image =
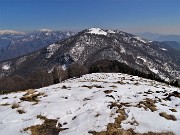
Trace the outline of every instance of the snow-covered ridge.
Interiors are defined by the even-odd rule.
[[[129,41],[132,37],[133,38],[139,41],[144,43],[148,43],[148,41],[141,38],[142,37],[132,36],[134,35],[130,36],[125,32],[121,32],[123,31],[116,30],[116,32],[112,30],[105,30],[98,28],[92,28],[88,29],[88,30],[87,34],[88,33],[99,35],[105,35],[106,36],[108,34],[113,34],[118,33],[124,36],[126,36],[126,39],[127,37]]]
[[[67,130],[63,130],[58,134],[65,135],[93,135],[88,131],[97,131],[95,132],[107,131],[107,124],[115,122],[115,118],[122,116],[126,118],[120,122],[118,130],[127,130],[131,128],[135,133],[143,133],[152,132],[157,133],[168,132],[172,132],[176,135],[178,135],[180,131],[179,127],[180,123],[180,97],[177,96],[180,92],[179,88],[169,86],[165,84],[150,80],[124,74],[116,73],[97,73],[95,74],[88,74],[76,79],[70,79],[62,83],[39,89],[5,95],[0,95],[0,133],[4,135],[16,134],[17,135],[23,135],[30,134],[30,131],[23,131],[28,127],[36,125],[41,125],[45,121],[36,116],[42,115],[48,119],[53,119],[57,120],[56,128],[62,128]],[[38,102],[25,100],[25,97],[37,95]],[[16,102],[19,106],[13,109],[11,108]],[[170,119],[166,119],[163,112],[170,116]],[[24,113],[20,114],[19,111],[23,109]],[[118,112],[120,111],[124,110],[124,114]]]
[[[22,32],[11,30],[0,30],[0,34],[24,34],[26,33]]]

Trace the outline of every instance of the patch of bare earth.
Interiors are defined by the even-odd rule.
[[[164,119],[176,121],[176,117],[174,115],[170,115],[164,112],[162,112],[158,114],[161,115],[159,116],[166,118]]]
[[[37,94],[35,90],[28,90],[26,94],[22,95],[24,96],[20,98],[20,100],[25,101],[31,102],[35,102],[36,105],[39,101],[38,97],[41,96],[47,96],[45,94],[40,92],[38,93]]]
[[[58,135],[60,131],[66,130],[66,128],[61,128],[62,125],[60,124],[57,125],[57,121],[59,120],[53,119],[48,119],[44,116],[38,115],[37,118],[44,120],[44,123],[40,125],[37,125],[25,128],[24,131],[28,131],[29,130],[31,131],[31,135]]]
[[[117,88],[117,86],[113,85],[112,85],[108,87]]]
[[[113,90],[107,90],[103,91],[104,93],[109,94],[113,92]]]
[[[89,85],[84,85],[80,87],[86,87],[90,89],[94,88],[92,87],[99,88],[104,88],[100,85],[95,85],[87,86]]]
[[[8,103],[3,103],[5,104],[0,104],[0,106],[7,106],[11,104]]]
[[[180,93],[178,91],[174,91],[171,93],[167,94],[167,93],[163,95],[167,97],[164,98],[165,102],[167,100],[171,101],[171,97],[174,97],[172,96],[179,98],[180,98]]]
[[[149,109],[153,112],[157,110],[156,107],[155,102],[156,104],[156,101],[149,98],[147,98],[143,101],[140,101],[137,105],[137,107],[141,108],[142,106],[145,110]]]
[[[19,109],[16,111],[20,114],[21,114],[25,113],[24,109]]]
[[[125,113],[125,109],[124,111],[123,106],[131,106],[127,103],[119,103],[113,102],[109,105],[111,110],[113,107],[117,107],[118,108],[116,112],[117,113],[119,114],[115,119],[114,123],[109,123],[107,126],[107,127],[106,131],[97,132],[95,131],[90,131],[87,133],[91,133],[93,135],[175,135],[174,133],[170,132],[162,133],[164,132],[160,133],[149,132],[147,133],[137,133],[133,131],[135,130],[131,129],[125,130],[121,128],[121,122],[127,119],[127,117]],[[135,121],[136,123],[136,120]]]
[[[177,112],[176,109],[168,109],[173,112]]]

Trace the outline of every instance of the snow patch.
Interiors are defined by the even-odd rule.
[[[168,50],[164,48],[160,48],[161,50],[166,51]]]
[[[151,68],[149,67],[150,70],[156,74],[160,73],[159,72],[157,69],[153,68]]]
[[[147,43],[146,41],[139,37],[132,37],[134,38],[140,41],[140,42]]]
[[[144,58],[140,56],[137,56],[137,59],[141,59],[145,62],[146,62],[148,61]]]
[[[2,68],[4,70],[9,70],[10,69],[10,65],[6,64],[7,65],[3,65]]]
[[[121,50],[119,51],[122,53],[126,53],[126,51],[124,47],[120,46]]]
[[[108,33],[110,33],[114,34],[115,32],[111,30],[108,30]]]
[[[46,58],[50,58],[59,47],[57,44],[52,44],[47,47],[47,50],[48,54],[47,52]]]
[[[91,28],[90,27],[89,32],[86,33],[88,33],[100,35],[108,35],[106,34],[108,33],[103,30],[99,28]]]
[[[69,36],[70,36],[70,33],[68,31],[66,35]]]

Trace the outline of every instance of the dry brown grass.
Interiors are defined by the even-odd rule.
[[[93,87],[93,86],[84,85],[80,87],[86,87],[90,89],[94,88]]]
[[[26,89],[26,94],[23,96],[28,95],[32,94],[36,92],[34,89],[28,89],[27,91]]]
[[[173,96],[179,98],[180,98],[180,93],[178,91],[174,91],[171,93],[167,94],[167,93],[163,95],[167,97],[164,98],[165,102],[167,100],[171,101],[171,97]]]
[[[114,85],[108,87],[116,88],[118,87]]]
[[[33,91],[29,92],[28,92],[24,95],[22,95],[24,96],[20,98],[20,100],[25,101],[31,102],[35,102],[37,104],[39,100],[38,97],[41,96],[45,96],[45,94],[43,93],[36,93]]]
[[[168,109],[173,112],[177,112],[176,109],[172,108],[174,109]]]
[[[92,87],[99,88],[105,88],[100,85],[95,85],[87,86],[89,85],[84,85],[80,87],[86,87],[90,89],[94,88]]]
[[[114,83],[123,84],[127,84],[122,81],[116,81],[118,82],[114,82]]]
[[[93,87],[100,88],[105,88],[103,86],[99,85],[93,85]]]
[[[156,101],[149,98],[146,98],[145,101],[140,101],[138,105],[136,106],[140,108],[141,107],[143,107],[146,111],[148,108],[153,112],[157,110],[156,108],[156,104],[155,106]]]
[[[1,99],[8,99],[8,97],[4,97]]]
[[[134,135],[176,135],[172,132],[168,132],[164,133],[166,132],[158,133],[149,132],[147,133],[141,134],[137,134],[137,133]]]
[[[176,117],[173,115],[168,115],[167,113],[163,112],[159,113],[160,116],[166,118],[164,119],[176,121]]]
[[[107,90],[103,91],[105,94],[109,94],[113,92],[113,90]]]
[[[126,116],[125,111],[126,110],[122,109],[123,105],[122,103],[118,104],[120,103],[112,102],[110,106],[110,108],[116,107],[119,109],[115,112],[119,114],[115,119],[115,122],[113,123],[109,123],[107,126],[107,127],[106,131],[97,132],[95,131],[91,131],[87,132],[90,133],[94,135],[174,135],[174,133],[170,132],[162,133],[164,132],[160,133],[155,133],[151,132],[140,134],[142,133],[135,133],[133,129],[131,129],[125,130],[121,128],[121,123],[124,119],[125,121],[127,117]],[[135,121],[131,124],[138,124],[136,120],[133,120]],[[127,104],[125,103],[125,105],[129,105]]]
[[[25,128],[24,131],[28,131],[29,130],[31,131],[31,135],[58,135],[60,131],[65,130],[67,129],[65,128],[61,128],[62,125],[60,124],[59,123],[57,128],[56,126],[57,122],[57,120],[53,119],[48,119],[44,116],[38,115],[37,118],[39,118],[45,121],[44,122],[42,125],[37,125]]]
[[[8,103],[3,103],[5,104],[0,104],[0,106],[7,106],[11,104]]]
[[[125,111],[122,109],[118,109],[117,112],[118,113],[120,114],[115,118],[115,122],[113,123],[109,123],[107,126],[107,130],[105,131],[98,132],[94,131],[90,131],[87,133],[90,133],[94,135],[134,135],[129,131],[127,131],[120,128],[120,125],[122,121],[126,119]],[[118,105],[117,107],[119,107]]]
[[[25,113],[24,109],[19,109],[16,111],[20,114],[21,114]]]

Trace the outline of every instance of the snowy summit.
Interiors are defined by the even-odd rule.
[[[86,33],[88,33],[100,35],[108,35],[106,34],[108,33],[103,30],[99,28],[91,28],[90,27],[89,32]]]
[[[4,135],[28,135],[34,133],[38,134],[69,135],[103,135],[107,134],[111,135],[115,134],[120,135],[130,135],[139,134],[143,135],[146,133],[153,135],[163,135],[179,135],[180,131],[179,124],[180,126],[180,89],[169,85],[138,77],[119,73],[98,73],[94,74],[88,74],[76,79],[69,79],[62,83],[39,89],[34,90],[32,89],[25,92],[14,93],[0,96],[0,133]]]

